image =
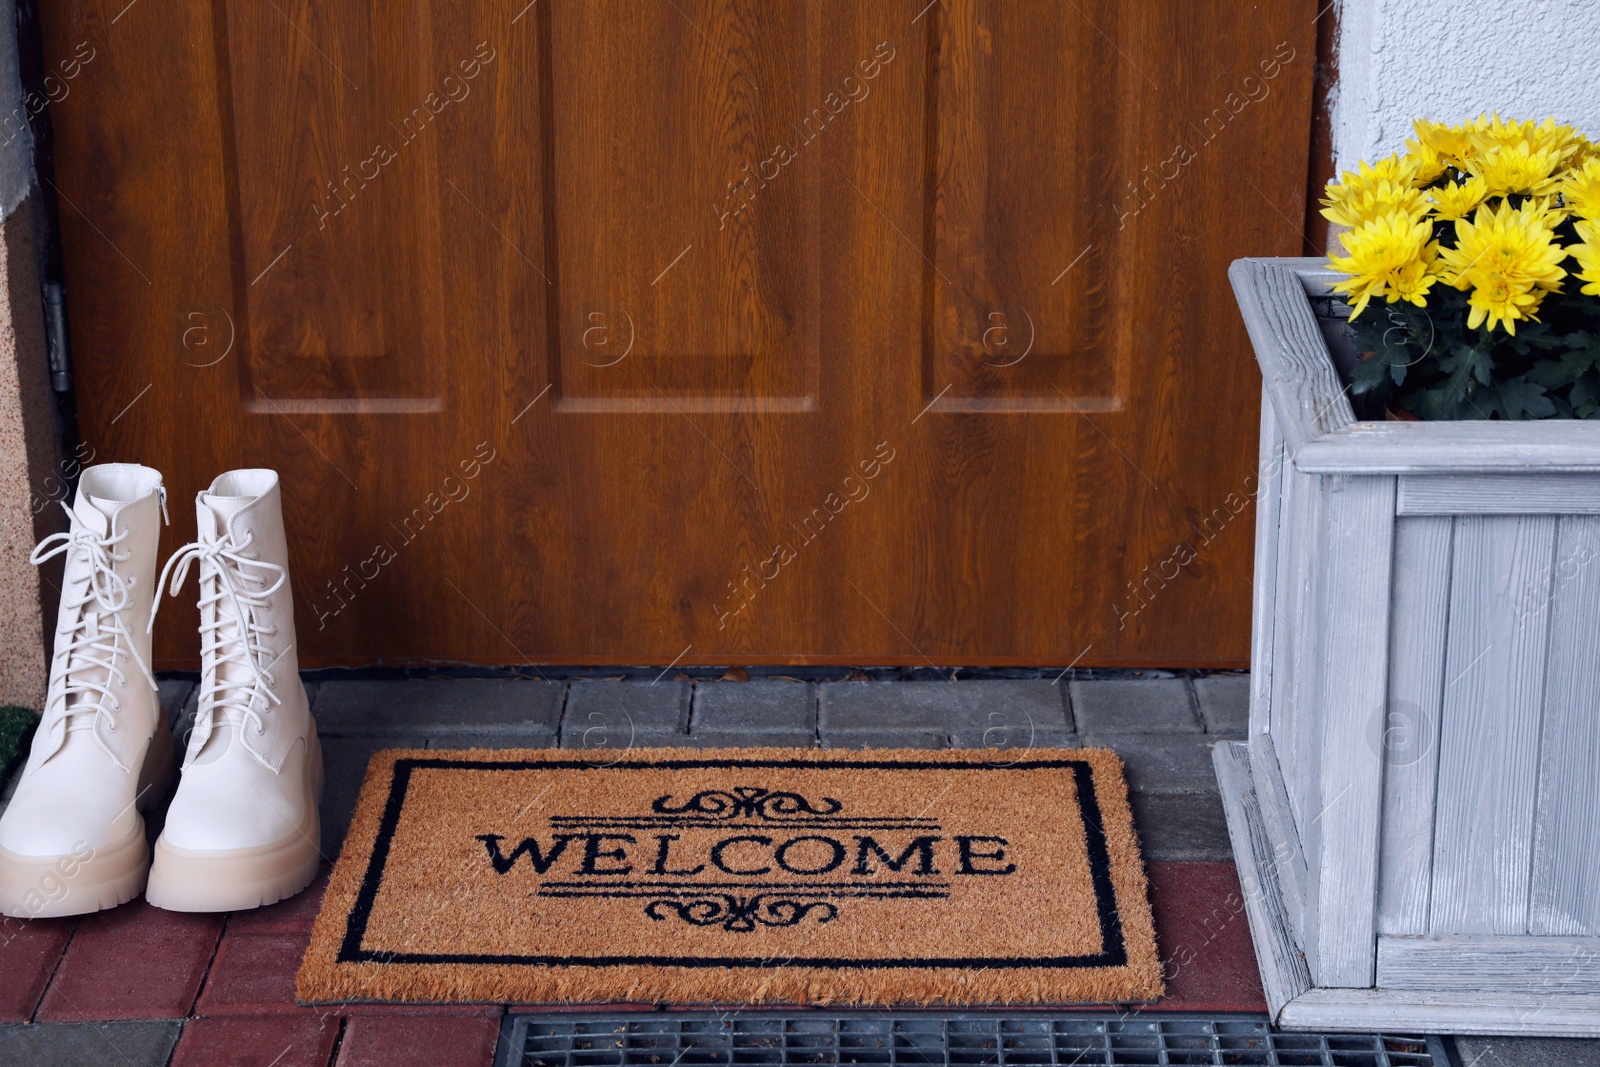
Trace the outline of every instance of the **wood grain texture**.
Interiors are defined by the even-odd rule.
[[[1274,651],[1278,625],[1276,611],[1281,525],[1283,518],[1283,488],[1286,462],[1284,441],[1278,429],[1271,398],[1264,390],[1261,399],[1258,468],[1255,480],[1256,529],[1253,585],[1249,731],[1251,738],[1271,732],[1274,686]]]
[[[1372,737],[1372,722],[1386,706],[1389,642],[1385,621],[1389,618],[1394,532],[1394,480],[1380,477],[1327,478],[1330,513],[1327,554],[1323,564],[1330,594],[1319,637],[1319,651],[1325,660],[1321,706],[1321,803],[1316,816],[1322,828],[1319,851],[1311,856],[1318,869],[1317,952],[1311,967],[1319,987],[1372,985],[1383,763]]]
[[[434,0],[200,4],[174,14],[117,0],[88,0],[41,11],[47,62],[90,40],[100,51],[52,115],[83,435],[101,458],[154,464],[181,501],[229,467],[271,465],[282,473],[303,663],[1246,664],[1249,652],[1249,494],[1256,373],[1224,277],[1233,258],[1299,249],[1317,5],[1052,4],[711,0],[447,4]],[[193,621],[165,612],[156,637],[161,667],[194,665]],[[1019,346],[1023,309],[1038,339],[1020,362],[983,348],[996,309]],[[1224,102],[1277,54],[1270,91],[1231,113]],[[1180,138],[1195,142],[1179,177],[1149,183]],[[194,535],[187,509],[175,508],[166,551]]]
[[[1463,516],[1455,524],[1434,837],[1430,933],[1522,934],[1527,928],[1541,722],[1545,701],[1546,655],[1550,617],[1543,606],[1549,601],[1557,519],[1551,516]]]
[[[1313,857],[1320,855],[1323,826],[1321,809],[1323,674],[1327,667],[1322,623],[1328,600],[1325,566],[1329,531],[1327,478],[1303,475],[1286,463],[1284,470],[1284,517],[1280,524],[1279,570],[1274,649],[1273,747],[1302,850],[1307,857],[1306,908],[1315,913],[1321,869]],[[1308,942],[1308,951],[1314,955],[1317,946]]]
[[[1293,455],[1308,442],[1354,423],[1353,410],[1332,365],[1325,342],[1309,303],[1303,297],[1305,285],[1293,270],[1277,263],[1251,259],[1237,261],[1229,268],[1229,276],[1268,390],[1275,402],[1283,433]]]
[[[1590,420],[1549,420],[1530,422],[1471,421],[1449,422],[1355,422],[1308,443],[1295,455],[1298,468],[1308,472],[1358,474],[1415,474],[1600,473],[1600,424]]]
[[[1466,474],[1400,476],[1397,512],[1402,515],[1535,514],[1600,515],[1600,475],[1531,473],[1490,475]]]
[[[1600,517],[1576,516],[1559,519],[1549,602],[1530,602],[1521,609],[1549,614],[1549,648],[1546,669],[1528,933],[1545,935],[1600,935],[1600,795],[1600,714],[1600,572]]]
[[[1600,1034],[1600,996],[1573,994],[1407,990],[1310,989],[1278,1013],[1277,1025],[1294,1029],[1345,1031],[1374,1031],[1527,1035],[1574,1037]]]
[[[1305,846],[1295,825],[1280,764],[1271,734],[1255,735],[1249,743],[1250,767],[1256,807],[1263,830],[1273,844],[1269,859],[1275,864],[1280,897],[1283,903],[1285,922],[1297,943],[1305,946],[1314,927],[1318,898],[1311,888],[1313,884]],[[1320,838],[1314,831],[1309,838],[1314,848]]]
[[[1403,518],[1396,522],[1389,632],[1390,643],[1388,697],[1378,735],[1384,755],[1383,805],[1377,930],[1386,934],[1421,934],[1429,931],[1435,797],[1439,758],[1439,726],[1443,700],[1454,520],[1445,516]]]
[[[1380,989],[1464,990],[1544,994],[1600,994],[1600,939],[1591,937],[1446,935],[1426,937],[1380,937],[1378,944],[1377,983]]]
[[[1311,987],[1311,976],[1295,932],[1284,920],[1288,913],[1276,858],[1280,841],[1262,813],[1262,801],[1253,784],[1251,755],[1247,743],[1219,742],[1212,751],[1250,928],[1269,1009],[1275,1013]]]

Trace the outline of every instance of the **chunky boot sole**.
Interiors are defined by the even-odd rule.
[[[314,880],[321,861],[319,803],[322,790],[322,766],[320,744],[313,733],[307,761],[305,818],[293,834],[279,841],[251,848],[223,851],[186,849],[171,845],[164,836],[156,842],[146,893],[147,902],[162,909],[184,912],[221,912],[247,910],[271,904],[301,892]]]
[[[0,847],[0,914],[16,918],[45,918],[88,914],[123,904],[137,896],[145,884],[150,864],[150,850],[141,820],[133,837],[113,845],[60,856],[22,856]]]
[[[120,842],[57,856],[23,856],[0,847],[0,914],[15,918],[48,918],[87,914],[117,906],[133,899],[144,889],[150,867],[150,848],[142,819],[131,836]],[[143,812],[171,793],[176,771],[171,733],[162,714],[145,756],[137,786],[136,807]]]

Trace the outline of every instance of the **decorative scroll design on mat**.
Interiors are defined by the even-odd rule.
[[[759,926],[788,927],[800,924],[812,911],[818,911],[818,924],[832,922],[838,913],[837,907],[830,902],[794,900],[787,895],[758,894],[749,897],[731,894],[716,894],[682,900],[664,898],[650,901],[643,910],[652,920],[663,921],[671,914],[678,919],[700,927],[719,926],[730,932],[745,933],[754,931]]]
[[[690,815],[720,819],[754,818],[772,821],[799,816],[828,816],[838,814],[843,804],[835,798],[823,797],[815,804],[799,793],[738,785],[730,790],[705,790],[695,794],[681,805],[673,805],[671,793],[660,797],[652,803],[652,811],[667,815]]]

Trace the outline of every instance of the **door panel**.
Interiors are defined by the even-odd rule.
[[[179,501],[230,466],[271,465],[283,473],[304,662],[1243,664],[1247,656],[1256,373],[1224,276],[1232,257],[1297,253],[1309,140],[1314,6],[1017,0],[547,0],[537,5],[216,0],[171,11],[88,0],[43,11],[47,58],[95,45],[73,94],[51,110],[83,434],[100,456],[158,465]],[[157,638],[162,664],[193,662],[193,621],[166,611]],[[178,506],[165,547],[193,536],[193,517]]]

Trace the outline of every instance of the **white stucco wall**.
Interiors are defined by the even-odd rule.
[[[1346,0],[1341,0],[1337,83],[1331,112],[1335,161],[1340,170],[1353,168],[1358,161],[1402,150],[1416,116],[1451,122],[1497,109],[1506,118],[1543,118],[1553,114],[1558,121],[1576,125],[1591,137],[1600,137],[1600,0]]]

